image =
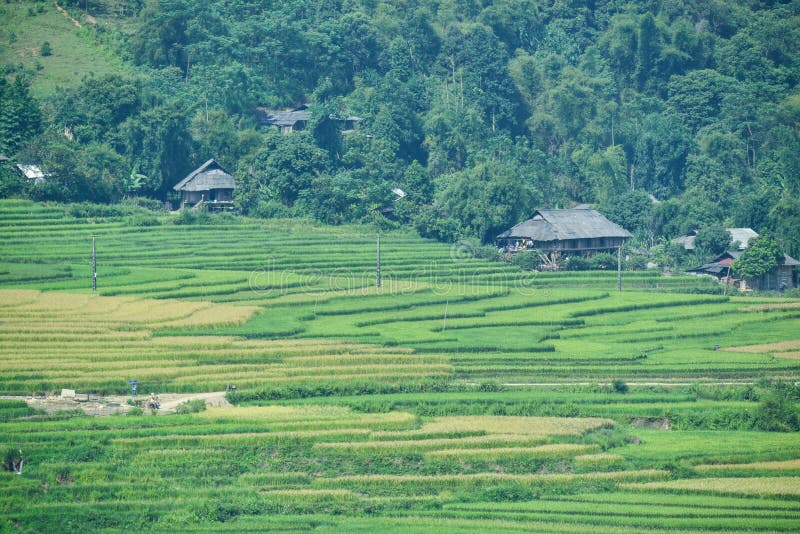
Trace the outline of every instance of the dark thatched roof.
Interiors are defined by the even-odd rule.
[[[310,112],[305,109],[288,111],[282,111],[270,110],[260,107],[257,110],[259,124],[264,125],[283,127],[286,126],[294,126],[299,122],[306,122],[310,120]]]
[[[626,238],[633,237],[628,231],[607,219],[596,210],[588,209],[566,209],[562,210],[537,210],[532,218],[518,224],[496,237],[503,239],[529,239],[540,242],[617,237]]]
[[[213,159],[210,159],[174,186],[174,190],[179,191],[209,191],[213,189],[235,189],[233,177],[217,162]]]

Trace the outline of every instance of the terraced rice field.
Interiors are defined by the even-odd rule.
[[[174,225],[175,216],[152,216],[144,227],[132,216],[87,216],[69,207],[0,200],[0,395],[17,398],[0,399],[0,531],[212,530],[217,531],[506,531],[595,532],[797,531],[800,527],[800,441],[796,432],[762,432],[765,399],[782,390],[796,412],[800,310],[795,300],[773,296],[722,295],[707,279],[625,272],[623,293],[616,292],[616,273],[526,273],[506,264],[466,257],[463,250],[398,232],[382,233],[382,288],[374,288],[375,230],[356,226],[328,227],[304,221],[255,221],[221,216],[201,225]],[[210,392],[237,386],[227,397],[235,406],[173,415],[82,416],[79,409],[47,415],[27,406],[23,396],[56,394],[64,387],[93,395],[127,394],[130,379],[138,379],[141,392]],[[90,291],[91,234],[98,235],[98,292]],[[21,450],[22,474],[13,472]]]

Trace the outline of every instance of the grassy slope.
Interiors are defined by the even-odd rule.
[[[48,96],[59,86],[72,86],[88,75],[100,75],[121,72],[127,69],[123,61],[96,41],[93,35],[95,29],[89,24],[84,24],[82,28],[78,28],[55,8],[52,2],[21,2],[0,4],[0,63],[15,66],[21,65],[35,73],[32,83],[32,93],[38,97]],[[51,44],[52,55],[44,57],[40,56],[40,49],[45,40]],[[76,13],[76,19],[85,23],[86,17]],[[111,23],[111,19],[100,18],[99,24]],[[37,70],[37,64],[42,66],[42,70]],[[13,43],[11,38],[12,32],[15,37]],[[31,8],[34,15],[28,13]]]

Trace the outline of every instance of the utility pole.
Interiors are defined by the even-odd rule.
[[[92,241],[92,290],[96,292],[97,286],[97,277],[96,254],[96,235],[91,235]]]
[[[621,292],[622,290],[622,276],[621,261],[621,257],[622,245],[618,246],[617,263],[617,290]]]
[[[377,244],[376,267],[376,287],[379,288],[381,287],[381,282],[380,259],[380,234],[377,234]]]

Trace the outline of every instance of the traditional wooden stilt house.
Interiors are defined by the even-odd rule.
[[[590,255],[596,252],[612,252],[623,245],[624,241],[632,236],[627,230],[612,222],[595,210],[580,208],[557,210],[537,210],[531,218],[498,235],[496,239],[496,244],[510,252],[534,249],[546,254],[557,252],[565,256],[574,255]]]
[[[195,209],[203,206],[212,211],[232,210],[234,206],[233,192],[235,188],[234,179],[215,159],[210,159],[187,176],[174,186],[174,190],[182,192],[181,209],[188,207]]]

